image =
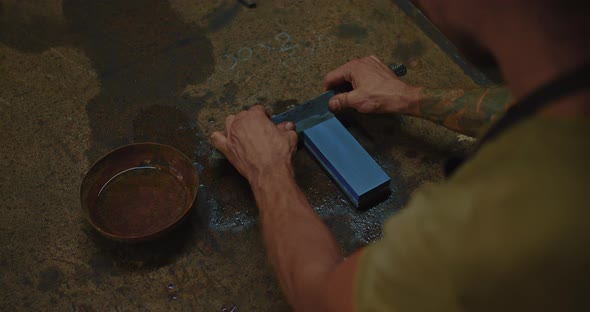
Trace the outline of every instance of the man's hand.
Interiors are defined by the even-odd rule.
[[[339,94],[333,97],[330,101],[329,105],[331,110],[338,111],[344,108],[348,107],[364,113],[401,113],[405,114],[416,115],[418,108],[420,89],[410,85],[397,78],[391,69],[374,56],[370,56],[351,61],[331,72],[326,75],[324,85],[325,89],[334,88],[346,82],[352,83],[353,91]]]
[[[251,184],[255,184],[261,177],[272,174],[285,174],[292,175],[291,159],[297,147],[297,135],[294,130],[294,125],[291,121],[276,126],[269,119],[262,106],[255,106],[247,111],[243,111],[236,115],[229,115],[226,119],[226,128],[224,132],[214,132],[211,136],[211,140],[215,147],[221,151],[234,166]]]
[[[291,160],[297,145],[297,135],[294,130],[294,124],[290,122],[275,125],[269,120],[261,106],[256,106],[248,110],[227,117],[225,132],[214,132],[211,136],[212,142],[250,183],[257,203],[264,240],[271,263],[277,275],[281,287],[289,302],[296,311],[353,311],[354,301],[354,280],[360,257],[360,252],[354,255],[346,262],[338,244],[327,227],[313,209],[295,181],[291,164]]]

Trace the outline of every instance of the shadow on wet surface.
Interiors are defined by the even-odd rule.
[[[187,25],[180,21],[167,2],[154,0],[144,1],[65,1],[64,12],[70,29],[76,36],[74,44],[81,47],[93,63],[101,83],[101,92],[86,105],[94,144],[88,152],[88,159],[95,159],[110,149],[129,142],[132,137],[134,141],[149,141],[172,145],[193,158],[198,142],[198,128],[194,121],[201,99],[181,97],[181,93],[186,85],[202,82],[212,73],[214,64],[211,44],[204,30],[192,25]]]
[[[208,30],[183,23],[171,9],[168,2],[155,0],[105,1],[86,1],[64,0],[63,7],[50,6],[54,12],[43,13],[44,4],[34,5],[0,3],[0,42],[24,52],[42,52],[54,47],[66,45],[80,48],[90,59],[99,79],[101,89],[99,94],[88,102],[86,106],[92,134],[91,148],[86,152],[91,163],[110,150],[133,141],[150,141],[172,145],[192,157],[199,142],[199,131],[194,121],[204,98],[193,98],[180,94],[188,84],[195,84],[205,81],[213,71],[214,63],[211,44],[206,35]],[[163,133],[158,133],[162,124],[167,127]],[[142,124],[141,119],[150,119]]]

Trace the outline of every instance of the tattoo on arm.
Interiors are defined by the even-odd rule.
[[[419,104],[419,116],[440,124],[450,129],[466,135],[475,136],[505,112],[511,100],[511,95],[509,90],[504,87],[494,87],[492,88],[485,88],[464,90],[460,89],[423,89],[420,103]]]

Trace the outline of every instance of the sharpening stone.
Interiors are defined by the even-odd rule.
[[[362,209],[367,208],[385,199],[389,192],[390,178],[341,123],[333,117],[303,131],[303,143],[308,150],[316,158],[355,206]]]

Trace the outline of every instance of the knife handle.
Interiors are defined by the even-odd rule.
[[[401,77],[405,75],[407,72],[407,67],[403,64],[392,64],[388,66],[393,72],[397,77]],[[333,89],[337,94],[340,93],[349,92],[353,90],[352,84],[350,82],[346,82]]]
[[[345,82],[337,87],[333,88],[333,90],[336,94],[341,93],[349,92],[353,90],[352,84],[349,82]]]

